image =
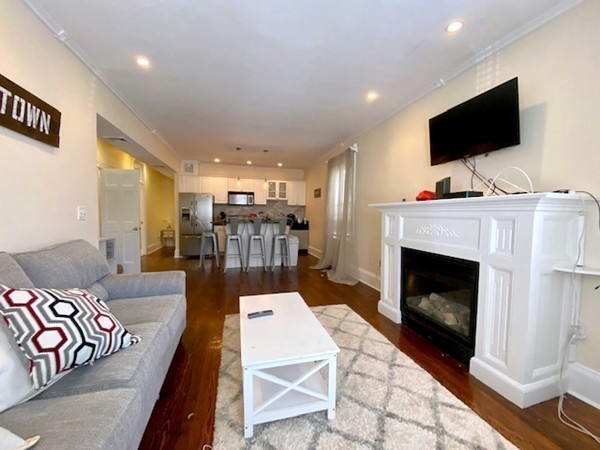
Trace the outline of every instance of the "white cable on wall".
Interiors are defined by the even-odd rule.
[[[508,170],[515,170],[521,173],[526,179],[529,185],[529,190],[526,192],[533,193],[533,186],[530,177],[526,173],[526,172],[518,167],[512,166],[503,169],[499,172],[497,174],[492,180],[488,188],[488,189],[484,195],[488,197],[494,189],[497,180],[501,181],[515,188],[520,192],[527,191],[519,186],[505,179],[499,177],[504,172]]]
[[[569,427],[590,437],[600,444],[600,438],[591,432],[581,424],[577,422],[567,415],[564,409],[564,399],[566,391],[563,382],[565,367],[568,359],[569,349],[576,339],[576,334],[582,327],[579,317],[580,311],[579,307],[580,295],[576,278],[576,274],[577,264],[580,263],[583,251],[583,241],[585,234],[585,228],[581,226],[580,235],[578,241],[578,251],[570,274],[571,290],[573,297],[571,316],[570,330],[562,350],[561,361],[559,375],[559,387],[560,393],[557,408],[557,414],[560,421]],[[581,196],[580,197],[582,203],[583,209],[585,212],[585,205]]]

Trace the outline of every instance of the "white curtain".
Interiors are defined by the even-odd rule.
[[[326,220],[324,246],[322,257],[318,263],[311,268],[326,270],[330,280],[340,283],[353,285],[357,283],[356,274],[358,268],[357,251],[355,243],[355,178],[357,147],[355,143],[345,151],[328,161],[328,180]]]

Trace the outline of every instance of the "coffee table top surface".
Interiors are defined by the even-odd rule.
[[[282,362],[312,356],[316,357],[338,353],[339,349],[333,340],[309,308],[298,292],[244,296],[239,299],[240,311],[241,359],[243,367],[259,364]],[[270,309],[273,310],[273,315],[248,319],[248,313]]]

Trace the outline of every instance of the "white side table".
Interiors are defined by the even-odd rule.
[[[174,230],[172,229],[165,229],[161,230],[161,241],[163,246],[168,246],[166,245],[170,242],[173,246],[174,244]]]

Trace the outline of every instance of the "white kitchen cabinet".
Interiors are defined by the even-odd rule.
[[[227,204],[228,200],[228,179],[223,177],[214,177],[215,187],[215,191],[212,193],[215,197],[215,203],[220,204]]]
[[[200,188],[202,193],[210,193],[214,195],[215,191],[215,178],[213,177],[206,177],[202,176],[201,178],[200,176]]]
[[[250,179],[228,178],[228,191],[248,192],[252,192],[254,188],[254,180]]]
[[[289,181],[288,184],[288,205],[306,206],[306,183],[303,181]]]
[[[267,195],[267,199],[272,200],[287,200],[288,196],[288,182],[284,181],[270,180],[268,183]]]
[[[267,191],[266,180],[253,180],[254,203],[257,205],[266,205],[267,201]]]
[[[203,176],[201,177],[195,177],[199,179],[196,184],[196,191],[193,192],[202,193],[208,193],[212,194],[215,198],[215,203],[220,204],[226,204],[227,202],[228,179],[223,177],[207,177]]]
[[[186,193],[200,193],[200,177],[187,175],[179,175],[179,192]]]

